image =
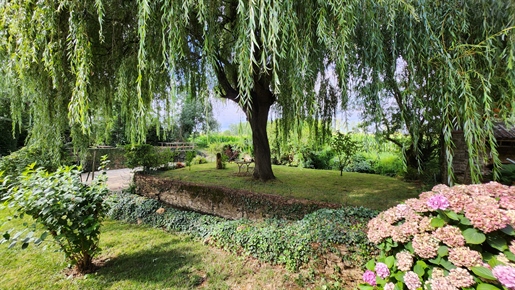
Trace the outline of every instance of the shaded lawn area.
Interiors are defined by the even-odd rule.
[[[250,259],[245,259],[218,249],[211,248],[187,236],[171,234],[160,230],[141,225],[133,225],[107,220],[102,227],[101,244],[102,252],[98,257],[103,266],[95,273],[80,277],[68,277],[67,264],[63,254],[56,251],[57,247],[50,237],[40,247],[31,245],[23,251],[19,245],[12,249],[8,249],[6,244],[0,245],[0,260],[2,272],[0,276],[0,289],[148,289],[192,289],[196,288],[215,289],[302,289],[293,282],[295,275],[282,268],[259,263]],[[21,221],[15,220],[0,227],[1,233],[15,226],[21,229]],[[7,215],[7,210],[0,210],[0,220],[4,220]]]
[[[340,176],[339,171],[319,170],[282,166],[273,166],[273,170],[277,179],[265,183],[253,180],[250,174],[238,173],[238,165],[229,162],[226,169],[216,170],[214,162],[200,165],[194,165],[190,168],[183,168],[155,173],[160,176],[198,184],[213,185],[250,191],[256,193],[264,193],[278,195],[293,198],[313,200],[340,204],[344,206],[362,206],[373,209],[383,210],[393,206],[409,198],[416,197],[420,194],[421,189],[415,185],[391,177],[369,174],[347,172]]]

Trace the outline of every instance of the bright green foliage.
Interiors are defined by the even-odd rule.
[[[143,171],[147,172],[153,169],[156,169],[160,167],[168,167],[168,163],[173,161],[173,159],[176,153],[168,149],[159,149],[149,144],[142,144],[140,145],[126,145],[125,148],[126,166],[130,168],[143,167]]]
[[[69,161],[69,153],[62,147],[57,150],[57,152],[52,152],[58,154],[58,157],[53,156],[50,152],[41,150],[38,146],[32,145],[21,148],[21,149],[1,158],[0,161],[0,171],[4,171],[8,175],[19,176],[29,165],[35,162],[37,167],[42,167],[49,171],[54,171],[61,165],[67,165]]]
[[[497,169],[500,164],[493,135],[493,123],[499,120],[515,120],[515,2],[479,0],[463,1],[434,1],[416,0],[410,2],[414,12],[397,10],[393,18],[387,17],[391,10],[380,3],[359,2],[363,13],[356,14],[357,26],[351,40],[355,45],[351,47],[349,74],[360,94],[358,101],[366,120],[375,124],[378,131],[385,137],[403,148],[408,166],[423,169],[426,163],[439,154],[442,143],[444,150],[442,156],[448,165],[446,182],[452,182],[452,170],[453,146],[450,133],[455,130],[463,130],[469,154],[469,165],[473,181],[479,182],[483,160],[489,151]],[[410,136],[409,142],[400,142],[391,134],[406,129]]]
[[[101,251],[98,246],[101,223],[106,211],[104,200],[108,192],[105,182],[107,177],[103,174],[94,179],[90,185],[83,184],[80,180],[80,171],[73,167],[59,167],[56,172],[51,173],[41,168],[35,169],[33,163],[18,179],[16,184],[10,187],[5,199],[9,207],[16,211],[17,215],[30,215],[38,224],[42,224],[47,231],[39,238],[35,238],[29,233],[23,240],[18,239],[20,235],[11,236],[9,232],[4,234],[4,241],[11,241],[11,248],[19,240],[24,248],[32,241],[37,244],[49,234],[53,237],[71,264],[76,266],[77,270],[83,273],[93,270],[92,258]]]
[[[338,168],[340,171],[340,176],[342,176],[344,168],[350,163],[352,159],[351,159],[354,155],[359,149],[358,142],[352,139],[351,133],[344,134],[338,131],[333,137],[331,141],[331,146],[335,152],[337,157],[338,163]]]
[[[512,1],[473,0],[431,1],[374,0],[328,1],[217,0],[185,1],[60,0],[52,1],[11,0],[3,2],[0,8],[0,68],[9,88],[13,121],[20,124],[24,108],[30,108],[32,122],[31,140],[41,142],[48,151],[63,141],[64,132],[70,130],[74,144],[86,146],[94,123],[107,122],[116,114],[124,121],[127,135],[131,143],[144,141],[147,124],[161,121],[158,115],[164,113],[164,123],[169,123],[174,101],[185,96],[206,98],[213,87],[216,95],[237,102],[246,114],[252,127],[256,164],[254,177],[266,180],[274,178],[269,160],[270,154],[266,131],[269,109],[273,104],[285,134],[307,122],[317,129],[319,125],[327,129],[339,105],[346,107],[349,87],[357,83],[363,108],[376,117],[376,123],[388,126],[390,116],[410,132],[412,144],[405,150],[423,163],[421,156],[431,156],[438,144],[435,140],[442,136],[448,165],[452,159],[451,131],[463,129],[470,156],[469,162],[473,179],[479,180],[481,160],[489,148],[494,148],[493,123],[497,114],[503,120],[513,119],[515,114],[515,28],[515,6]],[[391,114],[383,110],[386,99],[394,97],[397,106]],[[492,156],[498,166],[497,150],[492,149]],[[398,64],[402,59],[406,64],[403,70]]]

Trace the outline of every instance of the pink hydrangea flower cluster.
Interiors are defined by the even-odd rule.
[[[376,276],[374,272],[369,270],[368,270],[364,272],[363,277],[364,282],[365,282],[373,286],[377,285],[376,284]]]
[[[418,234],[414,236],[412,242],[413,248],[416,254],[421,257],[427,259],[436,257],[439,246],[439,240],[432,235],[427,233],[421,233],[423,234]]]
[[[453,247],[464,246],[465,242],[465,238],[463,236],[461,231],[458,227],[454,226],[444,226],[444,227],[436,229],[434,233],[434,236],[448,246]]]
[[[515,289],[515,268],[508,266],[503,266],[499,265],[499,266],[494,267],[492,271],[493,275],[498,279],[501,284],[509,289]]]
[[[437,194],[430,197],[427,202],[427,205],[434,210],[438,210],[439,209],[444,210],[448,208],[449,206],[449,202],[445,196],[441,194]]]
[[[378,276],[384,279],[388,277],[390,274],[389,268],[388,268],[386,264],[378,262],[375,267],[375,270]]]
[[[471,226],[486,234],[511,226],[515,229],[515,186],[507,186],[494,182],[486,184],[474,185],[461,185],[450,187],[443,185],[437,185],[430,191],[421,193],[418,198],[407,199],[404,203],[391,208],[381,213],[368,223],[368,237],[371,242],[378,244],[388,239],[401,244],[406,244],[410,242],[411,248],[395,253],[395,266],[398,271],[404,272],[403,282],[408,289],[413,290],[422,287],[422,281],[412,269],[415,259],[432,259],[438,256],[438,250],[443,248],[448,254],[443,258],[457,267],[448,272],[438,268],[433,268],[431,277],[425,283],[424,287],[429,286],[432,290],[457,289],[472,287],[476,283],[470,268],[478,266],[492,268],[483,259],[482,254],[468,247],[467,240],[470,236],[465,237],[460,225]],[[515,290],[515,267],[507,266],[497,266],[491,271],[502,285],[509,289]],[[386,278],[390,276],[390,270],[382,263],[376,263],[375,272],[368,271],[369,284],[375,286],[377,276],[387,280],[384,289],[393,290],[396,286]],[[515,240],[508,240],[508,250],[515,255]],[[436,228],[431,225],[433,220]]]
[[[411,268],[413,264],[413,256],[407,251],[402,251],[398,253],[395,255],[397,268],[402,271],[409,271]]]
[[[411,290],[415,290],[422,286],[420,279],[416,273],[412,271],[409,271],[405,273],[404,278],[404,282],[408,289]]]
[[[515,226],[515,187],[510,187],[494,182],[478,185],[461,185],[450,187],[443,185],[437,185],[430,191],[421,193],[418,199],[407,199],[405,203],[389,209],[381,213],[368,223],[368,236],[370,241],[377,244],[387,238],[392,238],[394,241],[404,243],[415,235],[434,230],[430,225],[431,218],[436,215],[436,210],[449,210],[463,214],[468,218],[474,227],[486,233],[501,229],[509,225]],[[444,236],[451,233],[441,232],[434,237],[441,241]],[[451,241],[447,236],[444,243],[460,243],[461,238]]]
[[[448,260],[456,266],[459,267],[465,267],[469,268],[482,265],[482,257],[480,253],[471,249],[467,247],[457,247],[449,249],[449,255]]]

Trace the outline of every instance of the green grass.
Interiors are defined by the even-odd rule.
[[[384,210],[401,202],[406,199],[418,196],[421,190],[413,184],[407,183],[391,177],[369,174],[345,172],[340,176],[338,171],[319,170],[282,166],[273,166],[273,170],[277,179],[265,183],[253,180],[249,174],[238,174],[238,166],[233,163],[228,163],[226,169],[216,171],[214,162],[209,164],[194,165],[190,168],[184,168],[157,173],[161,176],[198,184],[213,185],[245,190],[253,192],[279,195],[287,197],[320,201],[341,204],[345,206],[363,206],[373,209]]]
[[[293,274],[281,268],[276,268],[269,265],[258,266],[250,260],[209,247],[187,236],[171,234],[141,225],[132,225],[110,220],[104,222],[101,237],[102,253],[98,256],[105,264],[95,273],[82,277],[68,278],[66,273],[67,263],[62,252],[56,252],[56,246],[50,238],[39,246],[31,245],[23,251],[19,246],[8,250],[6,244],[0,245],[0,258],[1,264],[0,289],[145,289],[190,289],[201,287],[208,289],[240,289],[250,285],[252,289],[262,289],[270,285],[275,289],[295,289]],[[22,228],[21,221],[15,220],[0,227],[0,233],[13,227]],[[7,210],[0,210],[0,221],[7,217]]]

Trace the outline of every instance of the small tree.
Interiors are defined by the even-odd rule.
[[[340,133],[342,132],[337,132],[333,137],[331,141],[331,148],[335,151],[338,161],[338,168],[340,171],[340,176],[342,176],[343,170],[350,163],[352,156],[356,153],[359,148],[358,142],[351,139],[351,133],[346,134]]]
[[[89,186],[80,182],[80,171],[75,167],[60,167],[54,172],[49,172],[42,168],[35,169],[35,163],[27,167],[27,169],[8,190],[4,199],[10,208],[14,209],[16,217],[21,217],[25,214],[32,216],[36,223],[42,224],[47,231],[40,237],[36,239],[31,231],[23,240],[19,233],[11,236],[11,230],[3,234],[3,239],[0,243],[9,241],[12,248],[18,242],[22,242],[22,248],[26,248],[30,242],[38,244],[49,234],[53,237],[67,258],[76,268],[79,273],[87,273],[94,270],[93,258],[100,250],[99,245],[99,239],[101,222],[105,215],[106,211],[104,199],[108,192],[106,185],[107,178],[105,173],[94,179]],[[104,155],[103,164],[107,162]]]

